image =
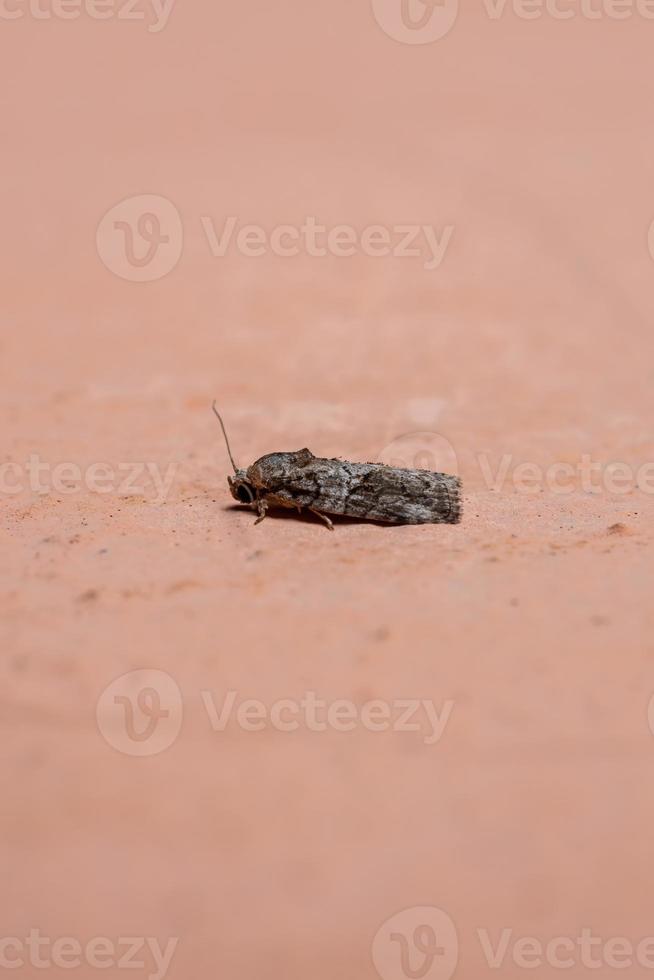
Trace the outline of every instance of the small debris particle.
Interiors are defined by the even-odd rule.
[[[82,593],[77,597],[77,601],[81,603],[86,603],[95,601],[99,598],[99,594],[98,590],[94,589],[89,589]]]
[[[166,592],[169,595],[201,587],[201,584],[197,581],[189,579],[180,580],[169,586]]]
[[[607,532],[608,534],[617,535],[624,535],[629,533],[627,526],[623,523],[618,522],[608,527]]]

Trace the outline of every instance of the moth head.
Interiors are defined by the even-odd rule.
[[[246,505],[254,505],[257,498],[256,492],[252,484],[248,479],[247,470],[237,468],[232,454],[224,424],[214,402],[212,408],[220,424],[222,430],[231,464],[234,471],[234,477],[228,476],[228,482],[231,494],[239,502]]]
[[[236,469],[234,477],[228,476],[228,482],[231,494],[238,502],[248,505],[252,505],[256,499],[256,492],[254,488],[247,478],[247,471]]]

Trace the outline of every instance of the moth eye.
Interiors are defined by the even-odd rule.
[[[237,496],[240,502],[244,504],[248,504],[253,502],[254,498],[253,494],[247,484],[240,484],[237,490]]]

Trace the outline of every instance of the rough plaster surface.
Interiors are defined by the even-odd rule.
[[[458,977],[524,976],[509,950],[500,970],[490,971],[477,934],[577,938],[585,926],[604,939],[653,935],[651,893],[654,744],[647,717],[652,691],[652,492],[609,493],[606,467],[623,462],[636,474],[654,455],[652,388],[654,266],[646,242],[654,210],[650,20],[489,18],[481,5],[461,11],[452,33],[431,45],[402,45],[380,30],[367,3],[230,5],[180,1],[159,34],[139,22],[20,18],[1,23],[3,140],[0,407],[4,424],[3,463],[16,462],[1,500],[2,936],[23,937],[37,927],[47,937],[179,937],[169,978],[373,980],[372,937],[400,910],[432,905],[448,912],[459,934]],[[260,526],[227,495],[228,462],[209,405],[218,397],[240,466],[269,451],[301,449],[363,461],[401,453],[411,432],[453,448],[465,484],[462,525],[392,528],[341,520],[331,535],[316,520],[273,515]],[[211,255],[200,218],[231,216],[269,228],[315,215],[326,224],[455,226],[443,263],[431,272],[416,258]],[[367,702],[424,699],[449,712],[441,739],[428,745],[425,716],[420,731],[249,730],[234,719],[215,732],[205,705],[232,692],[270,708],[280,699]],[[120,279],[101,262],[94,240],[101,217],[116,203],[137,194],[161,194],[176,204],[184,225],[184,252],[171,274],[148,284]],[[182,725],[169,748],[136,758],[101,736],[95,706],[115,679],[138,668],[171,676],[173,721]],[[149,464],[173,479],[163,498],[148,481],[139,493],[52,482],[52,467]],[[579,465],[586,454],[596,466],[592,493],[576,477],[568,494],[532,477],[526,492],[516,466]],[[40,491],[24,474],[31,453],[50,466]],[[124,976],[117,963],[103,971],[84,963],[76,977]],[[405,980],[389,943],[385,980]],[[438,959],[428,977],[443,980],[452,972]],[[577,954],[569,978],[588,975]],[[18,977],[45,975],[27,961]]]

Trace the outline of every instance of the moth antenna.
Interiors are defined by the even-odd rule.
[[[235,474],[237,473],[237,468],[233,458],[229,442],[223,421],[216,407],[216,403],[214,400],[212,407],[213,411],[219,422],[222,430],[230,460]]]

